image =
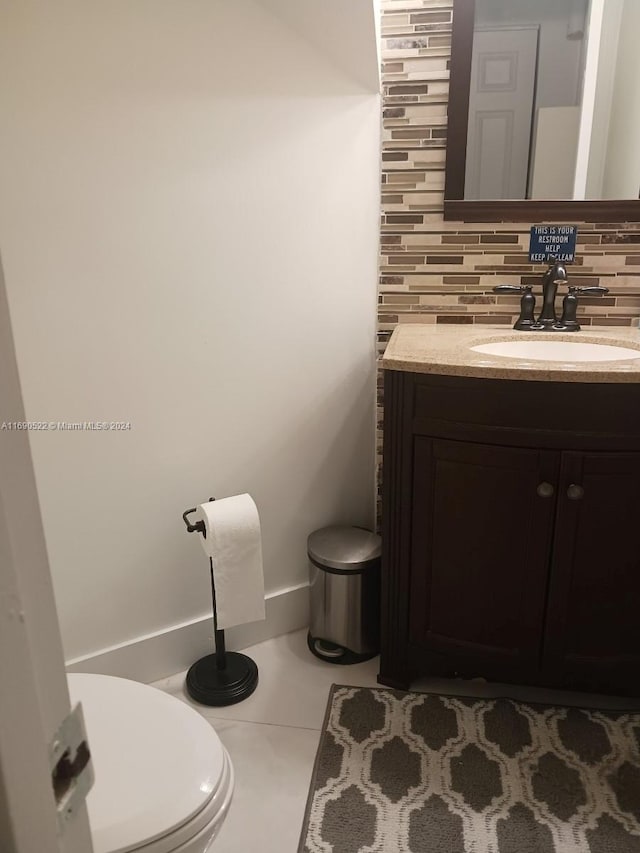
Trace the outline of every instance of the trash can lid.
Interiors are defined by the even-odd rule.
[[[358,572],[378,561],[381,554],[381,536],[363,528],[343,526],[331,526],[315,531],[309,535],[307,544],[309,557],[315,563],[321,566],[348,571]]]

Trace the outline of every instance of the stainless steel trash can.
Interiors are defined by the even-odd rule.
[[[333,526],[314,531],[307,539],[310,576],[310,627],[308,635],[308,645],[313,654],[325,660],[342,664],[356,663],[374,657],[379,652],[380,586],[381,538],[377,534],[359,527]]]

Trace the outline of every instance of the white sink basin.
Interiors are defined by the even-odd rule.
[[[592,362],[613,361],[640,358],[640,350],[619,346],[585,342],[574,342],[543,339],[545,340],[528,340],[488,343],[471,347],[473,351],[489,355],[523,359],[564,362]]]

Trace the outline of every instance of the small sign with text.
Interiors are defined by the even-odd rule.
[[[530,236],[529,257],[530,262],[542,262],[559,261],[565,263],[574,262],[577,236],[577,225],[542,225],[532,227]]]

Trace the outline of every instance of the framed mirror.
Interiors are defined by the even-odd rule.
[[[640,221],[640,55],[636,35],[640,28],[640,2],[634,0],[489,0],[454,0],[444,211],[445,220],[530,222],[545,219],[603,222]]]

